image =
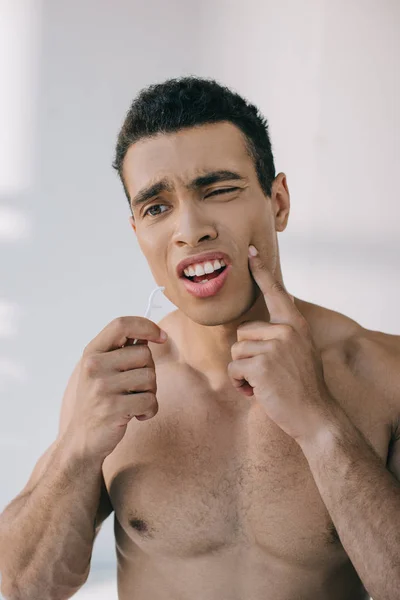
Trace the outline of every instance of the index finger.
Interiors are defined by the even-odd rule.
[[[285,323],[295,325],[301,315],[297,309],[292,298],[285,289],[283,283],[277,280],[272,274],[267,266],[263,261],[258,253],[255,255],[249,253],[249,264],[251,272],[264,297],[270,316],[270,323]]]
[[[159,343],[164,342],[167,338],[167,334],[154,322],[144,317],[128,316],[123,316],[115,319],[108,324],[85,348],[85,353],[104,352],[110,351],[124,346],[128,340],[139,339]]]

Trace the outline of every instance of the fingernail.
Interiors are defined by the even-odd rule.
[[[162,341],[166,341],[168,338],[168,334],[163,330],[161,330],[160,336],[160,340]]]
[[[249,255],[252,256],[256,256],[258,253],[257,249],[252,245],[250,245],[248,251],[249,249]]]

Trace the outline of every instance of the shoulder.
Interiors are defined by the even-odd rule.
[[[367,389],[375,395],[378,402],[383,403],[388,407],[391,417],[393,433],[400,431],[400,336],[366,329],[359,326],[358,330],[354,332],[340,343],[338,349],[342,356],[344,361],[354,377]]]
[[[344,358],[359,372],[371,377],[381,374],[398,385],[400,381],[400,336],[366,329],[349,317],[341,313],[327,308],[296,300],[296,304],[300,311],[309,323],[312,335],[318,348],[323,352],[335,351],[343,354]]]
[[[325,363],[335,370],[345,381],[357,380],[363,389],[370,391],[381,405],[386,405],[393,423],[392,427],[396,428],[400,421],[400,336],[367,329],[352,319],[338,312],[322,307],[300,301],[298,307],[306,318],[310,326],[312,335]]]
[[[343,343],[344,350],[353,364],[355,369],[361,374],[372,381],[380,382],[380,385],[385,387],[385,391],[400,394],[400,336],[367,329],[360,327],[357,331],[352,333]]]

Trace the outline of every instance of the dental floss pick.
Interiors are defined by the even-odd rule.
[[[161,286],[162,287],[158,287],[152,291],[149,297],[147,308],[145,314],[144,313],[144,318],[150,318],[151,310],[157,306],[155,304],[153,307],[153,300],[155,296],[158,291],[162,291],[162,293],[165,289],[165,287]],[[133,340],[133,345],[137,344],[138,340],[138,339]]]

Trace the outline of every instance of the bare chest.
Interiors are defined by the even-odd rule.
[[[245,399],[232,390],[231,403],[203,384],[184,377],[160,380],[158,391],[159,412],[153,419],[141,423],[133,418],[123,440],[104,463],[104,475],[126,552],[138,547],[148,553],[180,558],[187,558],[220,553],[236,546],[260,549],[269,555],[302,567],[317,567],[342,561],[345,555],[328,512],[322,500],[305,457],[297,443],[270,420],[261,406],[253,399]],[[382,412],[360,382],[355,381],[343,370],[340,378],[336,368],[336,374],[331,379],[349,415],[384,459],[388,441]],[[247,410],[237,410],[237,399],[248,404]]]

